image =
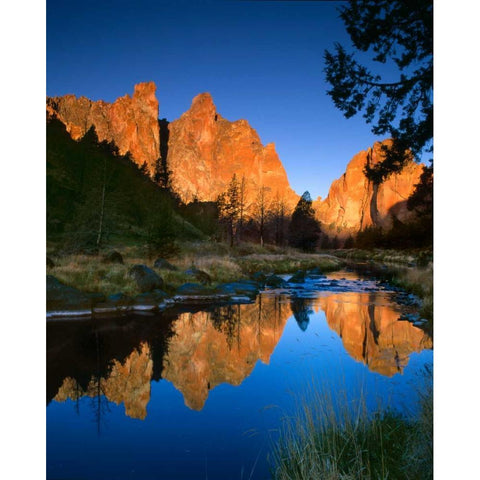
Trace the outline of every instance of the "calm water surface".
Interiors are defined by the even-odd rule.
[[[53,320],[47,322],[47,478],[52,479],[210,479],[270,479],[268,457],[284,418],[294,413],[298,400],[313,384],[327,386],[335,394],[346,389],[353,398],[361,388],[372,408],[380,403],[403,410],[415,410],[415,394],[422,382],[421,372],[425,364],[432,364],[432,338],[421,329],[398,318],[413,308],[397,304],[397,294],[348,272],[336,272],[327,278],[315,277],[290,289],[265,292],[258,296],[255,303],[212,307],[207,310],[193,307],[152,316],[131,316],[114,319],[84,320]]]

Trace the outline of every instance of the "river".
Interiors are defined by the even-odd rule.
[[[47,479],[190,479],[269,479],[269,456],[285,419],[293,415],[300,400],[312,388],[328,388],[334,396],[344,391],[353,399],[362,392],[372,410],[380,404],[407,412],[415,411],[417,390],[422,387],[422,369],[433,362],[433,340],[422,328],[402,318],[415,310],[415,304],[399,301],[399,293],[377,281],[346,270],[322,276],[315,275],[286,289],[263,291],[254,302],[203,307],[190,305],[167,310],[161,314],[126,315],[118,318],[82,319],[57,319],[47,321]]]

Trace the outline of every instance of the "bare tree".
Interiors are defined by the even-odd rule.
[[[100,214],[98,230],[96,242],[96,246],[97,252],[100,248],[102,239],[105,208],[105,203],[106,181],[106,172],[107,168],[106,165],[107,159],[105,155],[104,160],[103,177],[102,188],[100,208]]]
[[[287,208],[283,197],[279,196],[278,191],[272,203],[271,211],[272,210],[272,218],[275,236],[275,241],[276,245],[283,246],[285,239],[286,217]]]
[[[268,212],[267,194],[268,188],[263,186],[261,186],[258,192],[254,206],[254,216],[259,226],[260,244],[263,248],[264,241],[265,231],[265,225]]]
[[[246,189],[246,182],[245,177],[246,176],[242,175],[242,179],[239,186],[239,210],[238,233],[238,237],[240,241],[243,228],[243,223],[245,214],[246,204],[246,199],[245,195]]]

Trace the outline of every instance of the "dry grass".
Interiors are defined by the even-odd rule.
[[[207,273],[212,279],[212,285],[248,278],[251,273],[259,271],[278,273],[290,273],[302,269],[318,267],[325,271],[329,271],[341,268],[343,261],[330,255],[300,253],[288,248],[282,249],[271,247],[262,248],[257,245],[241,245],[230,249],[227,245],[208,242],[187,242],[180,245],[177,254],[169,260],[179,271],[155,269],[165,281],[167,292],[171,292],[184,283],[197,281],[191,276],[184,274],[185,270],[193,266]],[[120,292],[130,295],[139,294],[135,282],[128,277],[128,269],[135,264],[145,264],[153,269],[153,264],[158,255],[153,257],[146,247],[140,246],[125,246],[119,250],[123,257],[124,264],[106,264],[102,262],[105,252],[99,255],[60,255],[52,256],[56,266],[48,269],[48,273],[53,275],[66,284],[87,292],[97,292],[105,295]],[[272,249],[278,253],[271,253]]]
[[[433,266],[430,262],[426,268],[416,268],[402,269],[398,270],[392,278],[391,283],[409,292],[413,293],[422,299],[422,306],[419,313],[424,318],[431,321],[433,320]]]
[[[420,266],[427,266],[429,262],[433,259],[433,253],[431,249],[406,250],[384,249],[376,249],[367,250],[359,249],[348,249],[331,251],[334,255],[352,261],[362,261],[367,260],[382,263],[402,265],[409,265],[416,264]]]
[[[78,255],[71,255],[73,256],[59,257],[55,258],[55,267],[48,269],[48,273],[53,275],[66,284],[75,287],[82,291],[101,293],[106,295],[121,291],[128,295],[139,293],[135,283],[127,274],[129,265],[111,264],[103,264],[101,257],[96,256]]]
[[[276,273],[290,273],[299,270],[304,270],[317,267],[326,272],[339,269],[344,265],[343,261],[331,255],[321,254],[306,254],[298,253],[278,254],[253,254],[238,258],[237,261],[241,266],[243,271],[247,273],[252,273],[256,271],[260,271]]]

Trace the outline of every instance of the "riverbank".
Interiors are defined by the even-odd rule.
[[[433,335],[433,253],[432,249],[397,250],[379,249],[366,250],[354,249],[345,249],[332,252],[336,257],[345,261],[347,265],[354,265],[356,269],[385,280],[391,285],[416,296],[421,299],[421,305],[419,309],[419,316],[427,320],[429,332]]]
[[[280,249],[269,247],[260,249],[255,245],[243,245],[230,249],[225,244],[202,243],[186,243],[181,245],[177,254],[167,259],[150,255],[140,247],[129,247],[108,250],[96,255],[76,254],[65,255],[51,253],[47,258],[47,316],[86,315],[93,313],[112,313],[131,310],[148,310],[165,308],[175,302],[195,302],[243,301],[255,296],[263,286],[279,287],[282,281],[276,275],[312,270],[324,273],[342,268],[346,262],[330,254],[304,254],[291,249]]]
[[[185,242],[179,246],[175,255],[164,258],[152,255],[146,247],[128,246],[107,249],[97,254],[64,254],[51,248],[47,257],[47,315],[52,316],[64,316],[68,314],[114,313],[133,309],[142,310],[163,309],[176,302],[197,301],[201,303],[212,301],[248,300],[265,286],[278,287],[276,276],[314,269],[318,272],[325,273],[349,267],[386,281],[393,286],[413,294],[421,299],[420,317],[432,322],[433,316],[433,270],[430,251],[356,250],[335,250],[318,253],[303,253],[291,248],[245,244],[231,248],[225,244],[208,242]],[[270,277],[270,285],[266,280]]]
[[[96,255],[51,253],[47,256],[54,264],[47,263],[47,273],[53,275],[62,282],[83,291],[108,295],[121,291],[129,296],[141,293],[135,281],[128,274],[128,269],[137,264],[144,264],[156,270],[163,278],[168,292],[172,293],[181,285],[192,281],[192,275],[188,271],[193,267],[204,272],[208,275],[202,283],[207,283],[213,287],[221,283],[248,279],[254,272],[263,271],[277,274],[288,273],[317,267],[326,272],[338,269],[345,265],[344,261],[330,254],[305,254],[289,248],[266,247],[262,248],[249,244],[231,248],[221,243],[191,242],[180,245],[178,254],[166,258],[149,254],[147,248],[137,247],[114,247]],[[117,252],[121,257],[114,256],[112,252]],[[167,262],[156,262],[161,258]]]

